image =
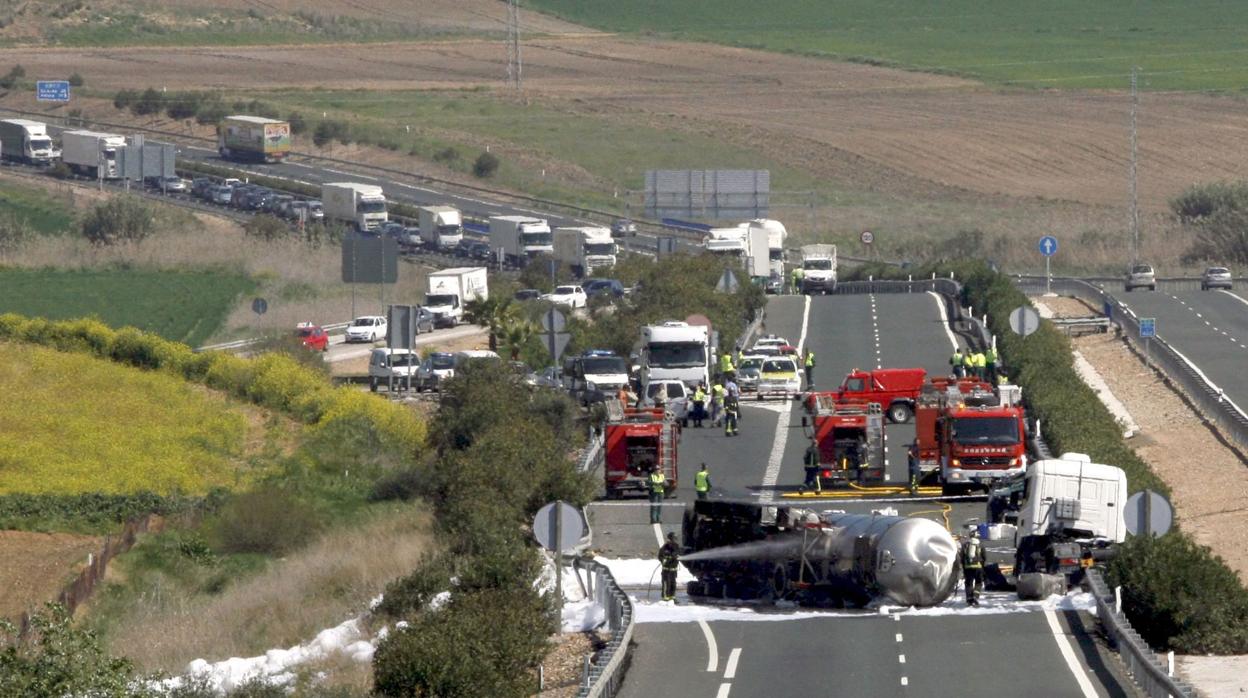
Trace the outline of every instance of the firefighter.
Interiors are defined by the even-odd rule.
[[[651,470],[648,479],[650,506],[650,524],[656,524],[660,523],[662,501],[664,497],[666,488],[666,481],[665,476],[661,468],[656,464]]]
[[[997,354],[994,346],[989,346],[984,354],[986,363],[986,375],[985,379],[992,383],[996,383],[997,369]]]
[[[717,380],[711,388],[711,411],[710,418],[714,427],[720,426],[720,420],[724,405],[726,390],[721,381]]]
[[[738,425],[739,403],[736,395],[732,393],[728,393],[725,397],[724,408],[725,406],[724,423],[726,436],[734,436],[739,435]]]
[[[815,436],[811,436],[809,445],[804,455],[803,461],[805,474],[805,480],[802,488],[806,490],[812,489],[817,493],[821,493],[820,463],[821,455],[817,439]]]
[[[675,597],[677,573],[679,564],[679,548],[674,533],[668,532],[665,543],[660,549],[658,555],[661,566],[662,600],[667,601],[673,601]]]
[[[984,548],[980,539],[978,527],[971,529],[970,536],[962,543],[961,554],[961,560],[964,578],[967,603],[971,606],[979,606],[978,597],[983,588],[984,582],[984,567],[986,560]]]
[[[693,394],[693,404],[692,413],[690,416],[693,421],[696,428],[702,428],[705,417],[705,406],[707,395],[704,383],[700,383]]]
[[[808,349],[805,356],[804,363],[806,387],[808,391],[813,388],[813,373],[815,366],[815,357],[813,351]]]
[[[711,483],[708,468],[706,464],[702,462],[700,470],[695,475],[695,488],[697,499],[704,500],[708,498],[711,487]]]
[[[908,460],[909,470],[909,489],[911,496],[917,495],[918,491],[919,483],[922,477],[922,473],[920,461],[916,454],[912,451],[909,456]]]
[[[982,380],[985,378],[986,367],[987,365],[986,356],[984,352],[975,352],[973,356],[975,376]]]
[[[743,354],[742,349],[738,346],[735,351],[734,356],[734,365],[738,367],[740,366],[743,360]]]
[[[955,350],[949,361],[952,368],[953,375],[959,378],[964,377],[963,356],[961,348],[955,348]]]

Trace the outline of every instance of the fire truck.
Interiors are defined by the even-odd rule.
[[[808,393],[805,404],[808,413],[813,414],[817,411],[817,397],[830,396],[840,403],[856,402],[861,403],[880,403],[893,423],[904,423],[910,420],[913,413],[915,400],[925,384],[927,373],[923,368],[894,368],[863,371],[855,368],[847,376],[837,390]]]
[[[673,496],[678,483],[678,450],[680,430],[674,415],[666,412],[664,408],[626,408],[617,400],[606,401],[607,419],[604,428],[604,472],[606,497],[619,498],[630,492],[647,494],[649,486],[649,471],[655,467],[660,468],[666,477],[666,496]]]
[[[814,417],[802,417],[804,433],[815,438],[819,446],[822,480],[834,483],[846,483],[853,480],[861,484],[882,482],[884,478],[884,416],[879,403],[841,402],[831,395],[818,395],[814,397]]]
[[[1021,388],[1011,385],[999,386],[995,393],[987,383],[974,379],[950,379],[938,378],[927,383],[916,400],[915,417],[916,438],[910,449],[911,466],[916,460],[925,481],[935,475],[947,494],[956,494],[977,488],[988,489],[994,480],[1015,476],[1027,468],[1025,414],[1020,402]]]

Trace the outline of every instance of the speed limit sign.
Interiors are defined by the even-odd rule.
[[[871,231],[867,230],[861,233],[860,238],[861,242],[866,245],[872,244],[874,240],[874,235]]]

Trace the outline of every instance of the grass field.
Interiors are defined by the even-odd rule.
[[[74,221],[71,204],[66,198],[55,195],[43,188],[33,187],[6,181],[0,192],[0,216],[7,217],[26,222],[35,232],[45,234],[59,234],[67,232]]]
[[[167,373],[137,370],[90,357],[20,344],[0,344],[0,392],[21,398],[0,401],[0,493],[56,494],[153,492],[199,494],[214,486],[233,486],[245,473],[239,467],[250,431],[247,417],[240,407],[233,407]]]
[[[254,288],[254,282],[243,275],[221,272],[158,271],[129,268],[71,271],[52,269],[0,269],[0,311],[57,319],[94,315],[107,324],[114,327],[131,326],[154,332],[169,339],[197,346],[214,333],[233,309],[236,299]]]
[[[564,19],[607,30],[689,39],[871,62],[978,77],[993,82],[1057,88],[1125,88],[1132,65],[1142,68],[1142,88],[1158,90],[1242,90],[1248,87],[1248,33],[1248,4],[1215,0],[1117,0],[1110,2],[1087,2],[1083,0],[950,0],[936,4],[921,0],[844,0],[834,3],[811,0],[778,0],[761,4],[750,0],[615,1],[609,0],[532,0],[528,5]]]

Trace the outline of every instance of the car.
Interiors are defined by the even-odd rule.
[[[269,213],[279,216],[285,216],[285,209],[294,201],[294,197],[290,195],[280,194],[275,194],[266,201],[264,210]]]
[[[773,346],[778,347],[784,346],[790,344],[787,339],[774,334],[770,334],[768,335],[761,336],[755,341],[754,346],[757,347]]]
[[[637,233],[637,228],[634,222],[629,219],[617,219],[611,226],[612,233],[616,236],[635,236]]]
[[[774,295],[780,295],[783,291],[783,281],[779,274],[773,273],[765,280],[763,288],[765,294]]]
[[[248,184],[236,185],[232,189],[231,199],[229,203],[232,207],[242,209],[247,208],[247,200],[258,187]]]
[[[220,205],[228,205],[232,198],[234,188],[230,185],[217,185],[211,188],[208,199],[212,203]]]
[[[760,376],[757,382],[757,395],[760,400],[769,395],[779,394],[786,399],[790,397],[799,397],[801,390],[801,379],[797,362],[793,358],[782,356],[780,357],[770,357],[765,360],[760,370]]]
[[[216,185],[214,180],[208,177],[200,177],[192,180],[191,189],[191,194],[196,197],[203,199],[208,197],[209,190]]]
[[[784,356],[780,346],[758,346],[756,345],[748,351],[749,355],[767,357],[777,357]]]
[[[457,257],[463,257],[472,258],[472,249],[475,242],[466,238],[462,238],[459,242],[452,250],[452,254]]]
[[[375,234],[380,237],[391,237],[400,241],[406,241],[407,232],[405,228],[402,224],[395,221],[388,221],[383,223],[375,230]]]
[[[1125,291],[1130,292],[1137,288],[1147,288],[1151,291],[1156,291],[1156,286],[1155,273],[1153,267],[1147,264],[1134,264],[1125,276]]]
[[[761,368],[768,357],[760,355],[748,355],[743,357],[740,363],[736,368],[736,381],[740,390],[744,392],[755,391],[761,374]]]
[[[514,300],[521,301],[536,300],[541,298],[542,294],[540,290],[534,289],[519,289],[513,294]]]
[[[425,357],[417,370],[414,388],[419,391],[440,391],[442,382],[454,376],[455,362],[454,354],[442,352],[434,352]]]
[[[1228,290],[1232,290],[1233,284],[1232,275],[1229,269],[1225,267],[1208,267],[1202,275],[1201,290],[1208,290],[1214,288],[1220,288]]]
[[[411,349],[391,348],[376,348],[371,351],[369,367],[369,384],[371,392],[376,392],[381,384],[398,388],[406,388],[410,381],[412,388],[419,390],[416,374],[421,363],[419,355]]]
[[[532,384],[537,387],[556,389],[562,389],[563,386],[559,368],[555,366],[551,366],[533,374]]]
[[[688,391],[684,383],[678,380],[654,380],[644,386],[639,401],[639,407],[653,407],[658,406],[661,394],[666,396],[665,410],[684,426],[688,419]]]
[[[247,197],[247,206],[249,210],[262,212],[266,211],[270,200],[277,195],[274,191],[267,189],[261,189],[254,192]]]
[[[313,350],[318,350],[324,352],[328,351],[329,341],[329,337],[324,329],[309,322],[305,322],[297,325],[296,330],[296,335],[301,339],[303,346]]]
[[[319,221],[324,219],[324,212],[322,202],[318,200],[307,200],[309,219]]]
[[[493,251],[488,243],[479,241],[471,242],[470,253],[469,255],[472,259],[487,262],[491,262],[494,256]]]
[[[587,296],[585,290],[579,286],[571,285],[561,285],[555,287],[553,292],[542,296],[541,298],[559,305],[565,305],[574,309],[579,308],[584,308],[587,304]]]
[[[347,328],[345,341],[349,343],[358,342],[366,342],[371,343],[385,338],[387,334],[387,321],[385,317],[377,316],[362,316],[354,319]]]
[[[587,297],[591,298],[601,296],[619,298],[624,296],[626,292],[624,287],[618,280],[612,279],[591,279],[583,283],[582,286],[586,293]]]
[[[156,176],[144,177],[144,184],[150,188],[164,191],[168,193],[186,193],[189,189],[186,181],[180,177],[174,176],[164,177]]]

